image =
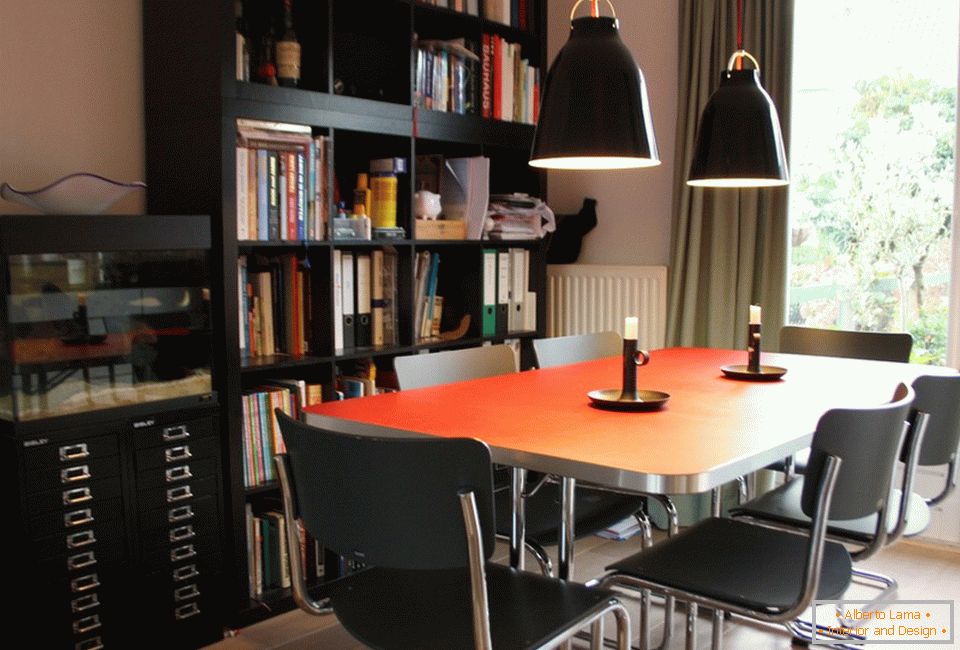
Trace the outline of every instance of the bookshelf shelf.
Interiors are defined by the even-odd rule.
[[[279,482],[275,481],[269,481],[269,482],[254,486],[245,488],[245,495],[248,497],[259,495],[266,493],[271,493],[278,492],[280,487]]]
[[[337,396],[338,380],[374,363],[378,377],[390,378],[394,357],[430,350],[454,349],[519,338],[524,368],[532,357],[531,338],[545,335],[545,241],[416,240],[414,236],[415,192],[433,158],[489,157],[489,191],[545,195],[545,175],[527,165],[534,125],[481,117],[481,65],[475,67],[477,93],[462,105],[467,115],[418,107],[418,53],[421,40],[461,40],[480,55],[485,33],[520,46],[509,51],[543,71],[546,54],[546,0],[523,0],[530,29],[521,29],[419,0],[293,0],[293,20],[302,49],[301,87],[291,88],[237,80],[235,0],[169,0],[143,3],[147,212],[210,214],[213,246],[211,309],[216,331],[213,370],[225,464],[222,495],[225,532],[219,550],[225,559],[224,626],[236,627],[294,607],[288,590],[267,590],[262,604],[250,599],[247,507],[277,500],[276,484],[245,488],[250,445],[272,443],[245,437],[254,412],[253,399],[274,387],[308,385],[328,400]],[[251,120],[296,125],[309,143],[295,150],[322,171],[313,180],[329,189],[316,214],[329,218],[339,198],[351,206],[358,173],[368,173],[371,159],[404,158],[408,171],[397,175],[397,223],[407,234],[400,240],[320,240],[317,219],[312,230],[288,220],[288,231],[308,241],[274,236],[268,241],[248,239],[262,223],[259,202],[245,223],[242,197],[256,196],[262,177],[258,166],[238,175],[238,159],[268,148],[238,137]],[[344,295],[338,283],[345,257],[373,265],[382,250],[390,269],[394,329],[383,345],[338,345],[336,301]],[[508,255],[518,250],[529,259],[527,290],[535,295],[536,330],[485,336],[482,325],[484,252],[487,248]],[[424,254],[439,264],[436,291],[440,330],[453,331],[467,314],[471,321],[465,335],[453,341],[421,340],[417,313],[429,313],[416,270]],[[255,57],[278,0],[240,0],[250,53]],[[248,356],[247,350],[310,352]],[[337,578],[337,562],[329,562],[326,580]],[[480,14],[502,0],[478,1]],[[273,338],[259,318],[271,313]],[[269,413],[275,403],[260,401],[257,413]],[[533,88],[528,84],[511,96],[526,98]],[[516,114],[529,120],[530,100]]]

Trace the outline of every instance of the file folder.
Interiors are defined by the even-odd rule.
[[[496,336],[500,337],[505,336],[508,332],[510,297],[510,256],[509,251],[506,250],[497,252],[497,299],[496,322]]]
[[[384,346],[384,309],[385,305],[384,292],[384,252],[378,249],[371,252],[371,343],[375,346]]]
[[[341,351],[344,347],[343,292],[342,269],[342,251],[334,249],[333,254],[334,306],[334,335],[335,339],[334,348]]]
[[[491,337],[496,335],[496,313],[497,293],[496,289],[497,267],[496,250],[483,249],[483,271],[482,317],[482,336]]]
[[[343,328],[344,348],[355,348],[355,298],[354,253],[346,251],[342,251],[342,276]]]
[[[355,347],[367,347],[371,345],[371,260],[370,254],[358,254],[355,261],[356,269],[356,293],[357,297],[356,312],[356,324]]]

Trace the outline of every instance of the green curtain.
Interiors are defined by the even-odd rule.
[[[736,0],[680,0],[678,128],[669,285],[670,291],[667,330],[668,345],[722,347],[745,346],[749,304],[761,304],[763,312],[764,349],[774,349],[780,327],[784,324],[788,255],[787,188],[738,189],[692,188],[686,185],[700,114],[736,46]],[[794,0],[744,0],[744,48],[760,62],[761,82],[777,106],[789,155],[789,128]]]

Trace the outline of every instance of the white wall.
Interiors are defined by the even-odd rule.
[[[141,0],[33,0],[0,0],[0,179],[19,189],[36,189],[70,172],[89,171],[122,181],[144,180],[144,135],[141,16]],[[124,198],[110,210],[114,213],[143,213],[145,200],[141,193]],[[0,199],[0,215],[34,211]]]
[[[677,63],[679,9],[677,0],[614,0],[621,36],[645,75],[659,151],[662,164],[655,168],[626,171],[582,172],[550,172],[548,180],[548,203],[558,213],[577,212],[585,195],[598,199],[598,226],[585,237],[579,263],[595,264],[666,265],[669,258],[678,82]],[[548,60],[552,60],[567,40],[570,26],[569,15],[574,0],[548,0]],[[578,16],[588,15],[585,3],[578,11]]]

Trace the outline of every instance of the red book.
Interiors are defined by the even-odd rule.
[[[482,36],[481,82],[481,114],[483,118],[491,119],[492,115],[492,50],[491,35],[485,32]]]
[[[540,106],[540,88],[539,69],[534,69],[534,79],[532,113],[533,124],[538,122]]]
[[[528,30],[528,13],[527,0],[517,0],[518,6],[518,28],[521,30]]]
[[[493,64],[491,69],[495,71],[492,81],[493,93],[493,106],[492,117],[499,120],[503,119],[502,110],[502,81],[497,74],[502,70],[503,58],[504,40],[498,36],[494,35],[491,37],[492,43],[493,55],[492,60]]]

